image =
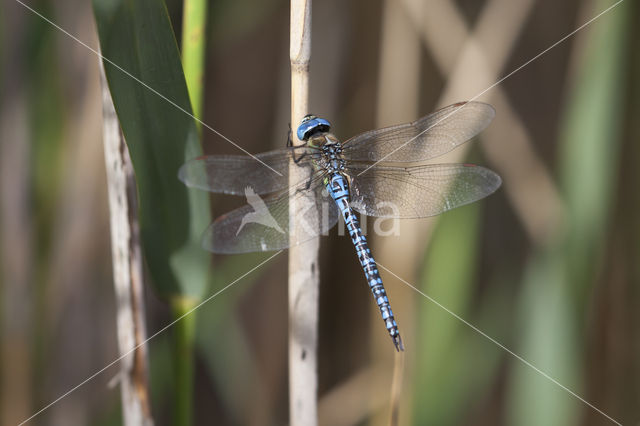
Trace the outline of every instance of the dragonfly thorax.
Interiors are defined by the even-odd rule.
[[[335,136],[329,133],[325,133],[312,137],[309,141],[309,145],[313,144],[320,150],[321,154],[319,157],[319,166],[330,173],[341,172],[345,170],[346,164],[345,160],[342,154],[342,146]]]

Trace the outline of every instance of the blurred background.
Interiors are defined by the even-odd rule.
[[[504,181],[500,190],[485,200],[432,219],[402,221],[398,237],[370,237],[407,348],[401,398],[400,425],[598,425],[640,421],[640,235],[639,148],[640,64],[638,3],[625,1],[541,56],[544,51],[611,6],[615,1],[446,0],[346,1],[331,0],[313,3],[311,111],[329,119],[342,140],[362,131],[416,119],[440,107],[471,98],[493,104],[498,113],[492,125],[477,139],[437,162],[475,162],[497,171]],[[101,97],[97,56],[13,0],[4,0],[1,10],[0,211],[0,374],[0,423],[17,424],[118,357],[102,129]],[[287,425],[287,258],[282,254],[199,309],[196,332],[195,424]],[[282,0],[209,2],[203,121],[254,154],[285,145],[289,119],[289,2]],[[319,377],[319,423],[331,425],[387,425],[394,352],[367,287],[350,241],[335,232],[321,242]],[[112,384],[118,368],[113,366],[29,422],[40,425],[122,425],[119,387]],[[171,328],[148,343],[152,413],[157,425],[172,424]],[[93,48],[99,46],[90,2],[37,0],[29,5]],[[266,256],[214,256],[210,295],[234,280]],[[173,318],[165,302],[147,285],[145,295],[148,334],[163,328]],[[204,128],[203,148],[206,153],[239,154],[233,146]],[[214,196],[211,203],[214,217],[244,202],[237,197]],[[166,0],[177,38],[180,34],[182,2]]]

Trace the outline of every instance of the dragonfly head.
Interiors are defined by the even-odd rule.
[[[311,114],[307,114],[302,120],[300,125],[297,130],[297,134],[298,138],[302,141],[306,141],[312,136],[317,133],[329,132],[331,126],[329,121]]]

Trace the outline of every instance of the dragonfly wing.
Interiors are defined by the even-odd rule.
[[[236,155],[204,156],[188,161],[180,168],[178,176],[187,186],[206,190],[211,192],[238,195],[243,195],[247,187],[257,194],[264,194],[283,190],[289,186],[289,168],[293,163],[294,155],[296,159],[302,156],[304,149],[281,149],[251,156],[247,155]],[[310,155],[306,155],[296,165],[311,170],[309,159]]]
[[[362,133],[346,141],[343,145],[343,152],[346,159],[361,161],[414,162],[424,161],[437,157],[446,153],[472,138],[486,128],[495,115],[495,111],[491,105],[479,102],[466,102],[451,105],[441,109],[414,122],[394,126]]]
[[[375,167],[358,176],[357,173],[359,166],[350,167],[351,179],[351,198],[350,203],[355,210],[366,215],[380,217],[415,218],[434,216],[457,207],[474,202],[493,193],[501,184],[501,178],[492,171],[479,166],[464,164],[438,164],[410,167]]]
[[[206,231],[203,240],[203,247],[211,252],[228,254],[280,250],[299,244],[321,235],[325,235],[338,222],[338,210],[333,201],[324,190],[320,177],[315,178],[310,189],[306,189],[307,183],[302,183],[294,188],[282,192],[264,200],[256,195],[247,197],[250,203],[217,218]],[[295,217],[301,224],[296,235],[291,234],[289,215],[289,207],[291,203],[295,204]]]

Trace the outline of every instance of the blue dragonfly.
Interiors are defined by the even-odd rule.
[[[228,254],[279,250],[302,243],[320,235],[326,235],[342,216],[369,285],[396,350],[405,350],[378,268],[359,224],[356,212],[364,215],[387,218],[420,218],[432,216],[481,199],[495,191],[502,182],[497,174],[483,167],[466,164],[420,164],[451,151],[486,128],[496,113],[492,106],[479,102],[464,102],[451,105],[413,122],[365,132],[341,143],[330,131],[331,124],[326,120],[312,115],[306,115],[297,129],[297,137],[306,144],[249,156],[204,156],[191,160],[180,168],[179,177],[186,185],[217,193],[247,196],[248,204],[219,217],[207,229],[203,238],[203,247],[212,252]],[[293,227],[292,214],[296,217],[297,226]]]

